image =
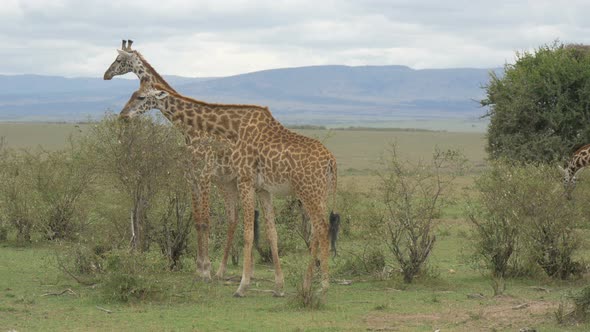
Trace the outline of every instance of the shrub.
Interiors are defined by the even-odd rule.
[[[38,193],[42,208],[40,215],[46,236],[49,240],[64,239],[73,239],[81,230],[86,211],[83,202],[84,196],[90,191],[92,183],[96,176],[96,172],[93,168],[93,164],[88,162],[83,158],[88,155],[82,151],[80,146],[73,142],[70,137],[70,147],[61,151],[45,152],[29,156],[30,163],[33,171],[35,189]]]
[[[150,292],[149,288],[144,277],[140,275],[129,274],[125,273],[114,272],[109,274],[106,278],[102,289],[106,299],[111,301],[128,302],[131,300],[144,300]]]
[[[385,227],[386,243],[395,260],[399,263],[405,282],[409,284],[420,271],[432,251],[436,238],[434,234],[435,220],[440,214],[440,210],[448,196],[442,196],[456,176],[464,170],[466,160],[456,151],[444,151],[436,150],[430,164],[420,163],[415,165],[399,160],[395,146],[392,146],[389,156],[385,162],[386,169],[379,173],[382,182],[379,189],[384,207],[382,220]]]
[[[561,303],[557,311],[555,312],[555,316],[559,324],[565,325],[568,324],[579,324],[588,322],[588,318],[590,317],[590,285],[581,290],[578,294],[570,294],[567,298],[571,301],[571,310],[567,311],[566,307],[570,307],[567,304]]]
[[[130,216],[131,241],[132,248],[141,251],[148,251],[154,226],[150,221],[149,215],[152,204],[161,187],[167,182],[169,173],[178,174],[179,155],[184,157],[188,155],[184,140],[178,131],[169,125],[162,123],[149,117],[139,117],[127,122],[120,121],[116,115],[107,115],[100,123],[92,126],[85,138],[83,143],[94,156],[97,166],[97,170],[104,176],[113,180],[114,189],[126,195]]]
[[[101,287],[104,298],[109,301],[125,302],[149,300],[159,300],[168,293],[165,284],[161,280],[161,272],[166,271],[168,267],[168,263],[162,260],[161,256],[148,253],[133,252],[118,250],[113,250],[105,255],[105,272],[101,279],[102,282]]]
[[[17,240],[17,244],[22,245],[30,243],[33,230],[38,226],[36,222],[39,212],[37,208],[39,205],[38,196],[34,190],[33,179],[34,177],[25,151],[18,152],[13,150],[3,152],[2,158],[0,158],[0,181],[2,184],[0,187],[0,214],[4,220],[16,230]]]
[[[304,256],[289,256],[289,258],[283,260],[283,264],[285,273],[285,281],[295,289],[295,293],[288,303],[294,307],[298,308],[313,309],[311,310],[320,309],[323,305],[323,300],[324,300],[317,290],[319,289],[320,279],[318,272],[313,275],[311,287],[305,287],[303,282],[306,271],[308,267],[309,260],[304,258]]]
[[[155,240],[158,244],[161,251],[168,260],[170,270],[178,270],[182,268],[181,257],[186,253],[188,246],[189,236],[191,232],[193,221],[189,189],[184,181],[184,187],[180,182],[180,186],[172,189],[164,194],[164,198],[168,203],[162,209],[155,234]]]
[[[352,250],[342,251],[342,254],[337,261],[342,263],[336,265],[333,273],[336,275],[348,277],[365,275],[369,275],[379,277],[384,277],[383,273],[386,267],[386,259],[385,254],[381,248],[375,246],[373,242],[365,242],[361,250],[357,250],[359,246],[355,246]]]
[[[579,237],[574,228],[582,218],[572,203],[566,199],[560,187],[559,175],[554,168],[544,165],[516,165],[503,161],[499,161],[492,164],[489,170],[476,180],[476,187],[480,193],[479,198],[469,206],[468,217],[475,227],[474,231],[475,239],[474,248],[475,256],[479,257],[486,268],[496,277],[505,277],[510,269],[519,270],[523,269],[513,264],[523,262],[522,256],[529,258],[545,271],[548,276],[563,279],[580,272],[580,264],[572,260],[580,245]]]

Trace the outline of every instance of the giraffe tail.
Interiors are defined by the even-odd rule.
[[[330,212],[329,223],[329,236],[331,247],[332,253],[333,251],[333,256],[336,257],[337,255],[337,249],[336,244],[338,237],[340,222],[340,215],[332,211]]]
[[[259,215],[259,211],[255,209],[254,214],[254,247],[257,248],[259,247],[260,234]]]
[[[328,180],[329,192],[332,196],[332,203],[331,210],[334,211],[336,206],[337,196],[337,166],[335,158],[332,158],[329,162],[328,166],[327,175]]]
[[[332,157],[328,166],[328,176],[329,190],[332,197],[332,205],[329,220],[329,236],[331,247],[334,257],[337,256],[337,251],[336,242],[337,242],[340,224],[340,215],[334,211],[336,207],[337,199],[337,166],[335,158]]]

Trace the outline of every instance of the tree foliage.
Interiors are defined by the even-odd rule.
[[[492,72],[486,88],[487,97],[480,104],[489,107],[488,115],[491,121],[489,125],[487,150],[492,158],[506,157],[513,160],[543,162],[552,162],[567,157],[576,146],[590,142],[590,47],[581,45],[566,45],[556,42],[551,45],[542,46],[534,52],[517,53],[515,64],[505,64],[503,76]]]

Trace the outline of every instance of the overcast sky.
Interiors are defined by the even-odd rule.
[[[372,0],[363,1],[333,0],[249,0],[245,1],[225,0],[126,0],[120,1],[94,0],[0,0],[0,74],[33,74],[100,77],[115,58],[122,39],[134,39],[134,46],[160,73],[194,77],[223,76],[274,68],[331,64],[360,65],[405,65],[415,68],[475,67],[484,68],[497,67],[514,60],[515,51],[530,50],[558,39],[563,42],[590,43],[590,1],[514,1],[494,0],[481,4],[474,0],[420,1]]]

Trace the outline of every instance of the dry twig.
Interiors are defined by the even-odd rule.
[[[57,293],[46,293],[40,296],[43,296],[41,297],[48,296],[60,296],[66,293],[70,294],[71,295],[76,295],[76,293],[72,290],[69,287],[61,292]]]
[[[114,312],[108,309],[103,308],[98,306],[96,306],[97,309],[105,312],[109,314],[113,313]]]

